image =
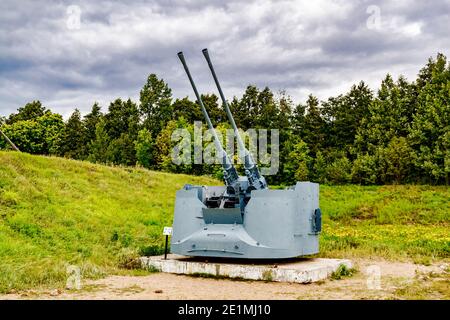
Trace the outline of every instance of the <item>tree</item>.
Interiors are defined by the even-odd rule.
[[[105,122],[104,118],[100,118],[100,119],[96,126],[95,137],[91,144],[90,151],[88,158],[89,161],[99,163],[109,163],[107,155],[108,148],[110,141],[107,131],[105,127]]]
[[[39,100],[35,100],[34,102],[28,103],[23,107],[18,108],[18,113],[14,114],[11,114],[6,122],[8,124],[12,124],[19,121],[31,120],[35,120],[39,117],[43,116],[46,110],[46,108],[42,106],[41,102]]]
[[[153,155],[154,144],[152,138],[150,131],[145,128],[139,131],[138,134],[137,140],[134,142],[135,144],[136,155],[137,163],[145,167],[145,168],[149,168],[154,164]]]
[[[124,134],[129,134],[133,141],[135,140],[138,131],[139,123],[139,112],[136,104],[129,99],[127,101],[123,101],[119,98],[110,103],[108,110],[104,117],[105,119],[105,130],[107,131],[108,135],[111,140],[118,139]]]
[[[155,74],[150,74],[146,83],[140,93],[140,101],[139,110],[140,114],[143,119],[144,127],[148,129],[152,134],[155,138],[165,125],[172,117],[172,105],[171,107],[172,95],[171,90],[163,79],[159,79]]]
[[[443,54],[438,54],[436,60],[430,59],[426,67],[421,70],[418,81],[419,91],[417,109],[413,117],[408,136],[411,145],[416,155],[414,162],[417,173],[415,174],[424,182],[443,183],[450,184],[450,178],[450,92],[450,65]]]
[[[282,130],[284,129],[289,130],[291,129],[291,121],[293,109],[293,102],[290,96],[284,91],[280,91],[277,103],[278,114],[276,119],[273,122],[273,128],[276,128]]]
[[[335,159],[326,169],[326,181],[335,184],[346,184],[350,182],[352,177],[351,173],[352,165],[348,158],[345,156]]]
[[[274,128],[278,125],[277,121],[280,113],[279,111],[279,107],[274,98],[274,95],[268,87],[266,87],[258,94],[257,103],[253,110],[252,109],[255,118],[254,123],[254,128],[260,128],[269,129]]]
[[[85,141],[85,129],[81,120],[81,115],[78,109],[76,109],[69,118],[64,127],[60,141],[59,154],[65,157],[76,159],[82,159],[84,156],[86,146]]]
[[[3,131],[18,148],[23,152],[34,154],[46,154],[44,132],[43,128],[40,124],[35,121],[29,120],[24,120],[22,121],[18,121],[11,124],[8,124],[3,127]]]
[[[204,118],[199,105],[185,97],[185,98],[181,99],[177,99],[172,105],[173,114],[173,118],[176,119],[183,117],[188,123],[192,123],[195,121],[202,121]]]
[[[305,105],[300,103],[294,108],[292,117],[291,121],[292,125],[292,129],[293,129],[295,133],[299,134],[304,130],[305,124],[306,107]]]
[[[107,161],[111,163],[124,165],[129,166],[136,164],[136,152],[134,144],[134,141],[128,133],[122,133],[120,137],[111,141],[108,146],[106,154]]]
[[[16,145],[21,151],[36,154],[56,154],[59,138],[64,124],[61,115],[53,113],[47,110],[42,116],[32,120],[22,120],[16,121],[11,124],[7,124],[3,126],[3,131]]]
[[[357,157],[353,163],[352,170],[352,182],[364,185],[370,185],[378,183],[378,164],[374,155],[370,155],[367,153],[359,153]]]
[[[377,151],[377,155],[379,164],[379,172],[378,174],[379,178],[383,184],[392,183],[398,184],[407,182],[408,178],[413,168],[413,151],[409,145],[407,139],[404,137],[394,137],[385,148],[379,147]]]
[[[380,145],[384,147],[395,137],[403,137],[407,136],[416,106],[415,91],[415,85],[408,83],[401,75],[396,83],[393,81],[392,77],[388,74],[382,83],[376,99],[373,100],[369,107],[367,116],[362,119],[361,124],[357,132],[355,143],[356,149],[360,152],[369,151],[372,155],[375,150]]]
[[[85,140],[88,144],[93,140],[94,140],[96,136],[95,131],[96,133],[96,127],[103,115],[101,112],[101,108],[97,102],[95,102],[92,107],[91,112],[84,116],[83,119],[83,124],[85,128]]]
[[[244,131],[250,128],[254,128],[255,120],[258,114],[258,104],[259,90],[253,85],[249,85],[240,100],[234,98],[230,106],[230,108],[234,118],[237,126]]]
[[[320,183],[325,183],[327,182],[326,175],[327,165],[326,160],[321,151],[319,150],[316,154],[316,156],[314,160],[313,171],[313,175],[314,179],[313,180]]]
[[[286,159],[285,158],[284,172],[287,176],[287,183],[294,183],[297,181],[307,181],[309,178],[309,167],[312,159],[309,155],[309,149],[306,143],[300,139],[296,139],[296,141],[292,141],[288,146],[290,151]]]
[[[325,121],[322,119],[319,107],[319,102],[317,98],[310,94],[306,103],[306,108],[307,112],[304,118],[304,123],[302,128],[300,128],[300,135],[307,144],[310,151],[310,155],[314,156],[318,152],[316,151],[322,150],[325,143]]]
[[[156,160],[157,168],[164,171],[173,172],[177,172],[177,167],[172,161],[171,155],[173,144],[171,137],[173,132],[177,127],[177,122],[174,120],[170,120],[166,125],[164,129],[159,133],[155,143],[156,153]]]
[[[137,138],[137,134],[139,130],[139,112],[135,103],[129,99],[127,101],[123,101],[119,98],[117,99],[109,105],[108,112],[104,116],[104,129],[109,141],[106,158],[107,161],[115,164],[134,165],[136,161],[136,155],[134,142]]]
[[[222,122],[226,122],[229,120],[228,119],[224,110],[218,103],[218,97],[214,94],[208,94],[206,95],[202,95],[201,97],[210,118],[214,126]],[[197,101],[195,107],[196,109],[201,111],[201,109]],[[202,114],[200,119],[204,119],[203,114]]]
[[[365,83],[361,81],[358,85],[353,85],[347,94],[336,97],[332,97],[322,104],[321,112],[327,126],[326,148],[344,149],[352,145],[353,145],[357,130],[360,126],[361,120],[369,115],[369,107],[372,102],[373,98],[372,92]]]
[[[43,130],[43,137],[45,141],[44,148],[46,154],[50,154],[55,155],[59,154],[59,149],[61,136],[64,128],[64,124],[63,119],[61,115],[56,113],[52,113],[50,110],[46,110],[44,115],[35,120],[42,126]]]

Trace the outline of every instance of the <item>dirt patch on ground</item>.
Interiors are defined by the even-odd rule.
[[[155,273],[144,276],[110,276],[104,279],[83,281],[83,286],[81,290],[70,290],[30,291],[0,296],[0,299],[216,299],[220,300],[233,299],[245,300],[250,299],[413,299],[450,299],[449,287],[450,281],[448,264],[444,263],[428,266],[418,265],[411,263],[401,263],[378,260],[354,259],[353,261],[358,271],[355,275],[338,280],[328,280],[316,283],[308,284],[281,283],[258,281],[241,281],[222,279],[203,278],[161,273]]]

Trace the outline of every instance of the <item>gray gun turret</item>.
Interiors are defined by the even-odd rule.
[[[268,188],[265,179],[260,173],[256,164],[241,138],[227,102],[218,81],[207,50],[203,49],[204,54],[221,97],[223,105],[236,136],[240,153],[244,155],[245,176],[239,176],[230,159],[222,147],[188,69],[182,53],[178,54],[190,81],[207,123],[212,132],[217,151],[221,158],[224,171],[225,186],[186,185],[177,191],[174,210],[173,231],[171,242],[171,252],[176,254],[190,256],[250,259],[283,259],[314,254],[319,251],[319,235],[321,231],[321,211],[319,207],[319,184],[307,182],[298,182],[293,186],[284,190],[272,190]]]

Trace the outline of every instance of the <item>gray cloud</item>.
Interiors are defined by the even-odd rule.
[[[105,110],[109,102],[117,97],[137,99],[148,73],[156,73],[169,83],[175,97],[194,96],[175,53],[184,50],[192,72],[202,92],[216,92],[200,50],[205,47],[209,48],[227,96],[241,95],[247,85],[268,86],[275,91],[286,89],[296,102],[302,102],[310,92],[322,99],[345,92],[354,83],[364,80],[375,90],[387,71],[396,76],[403,74],[412,80],[429,57],[441,52],[448,54],[450,44],[448,32],[450,1],[360,1],[352,3],[343,0],[327,1],[141,1],[107,1],[95,2],[83,0],[63,1],[30,1],[20,2],[8,0],[0,2],[0,114],[6,115],[33,99],[39,99],[47,106],[67,117],[76,106],[83,112],[88,112],[94,101],[100,102]],[[80,30],[68,29],[68,8],[75,4],[81,11]],[[369,28],[367,22],[373,12],[367,9],[375,4],[380,11],[379,28]]]

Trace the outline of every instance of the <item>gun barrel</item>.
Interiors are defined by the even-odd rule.
[[[236,136],[240,152],[244,155],[244,166],[246,170],[246,174],[251,184],[258,189],[261,188],[268,188],[264,178],[260,174],[255,162],[252,157],[250,153],[245,147],[240,135],[234,119],[232,115],[227,101],[221,87],[216,74],[213,66],[207,49],[205,47],[202,51],[205,58],[207,62],[220,95],[222,101],[229,120],[232,126]]]
[[[248,156],[248,161],[246,161],[245,166],[253,167],[255,164],[250,154],[246,148],[241,138],[237,127],[234,119],[231,113],[230,109],[223,92],[219,82],[213,66],[207,49],[206,48],[202,50],[204,55],[212,74],[214,80],[218,90],[226,112],[228,118],[232,126],[236,136],[238,144],[239,150],[243,153],[247,160]]]
[[[216,149],[220,156],[222,160],[222,165],[224,169],[225,173],[224,179],[227,185],[229,185],[238,180],[238,176],[237,172],[231,162],[230,158],[226,153],[222,146],[215,130],[212,124],[201,97],[197,89],[185,60],[183,53],[179,51],[178,56],[183,66],[188,77],[196,97],[199,103],[208,126],[213,135],[215,145]]]

